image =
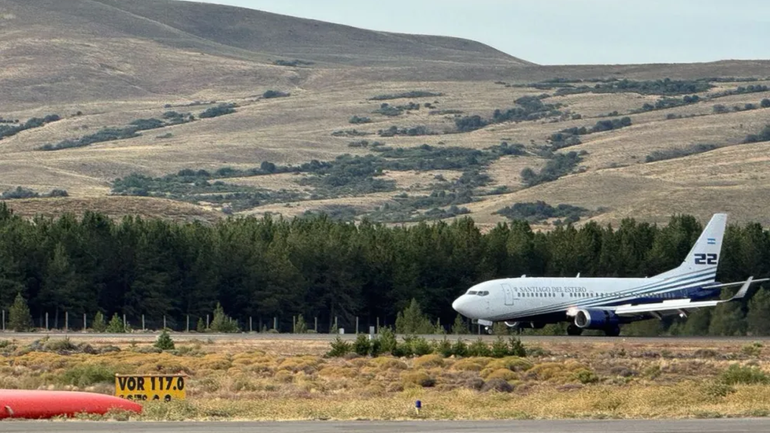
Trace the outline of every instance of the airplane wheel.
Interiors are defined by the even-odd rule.
[[[573,324],[570,324],[567,328],[567,334],[573,336],[578,336],[582,334],[583,330],[584,329],[580,328]]]
[[[614,337],[619,336],[620,332],[620,327],[616,325],[616,326],[608,328],[605,329],[605,335]]]

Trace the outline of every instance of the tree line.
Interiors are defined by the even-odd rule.
[[[142,315],[157,320],[165,316],[171,328],[182,329],[189,314],[193,324],[214,311],[217,304],[244,329],[250,318],[271,328],[275,317],[279,330],[291,331],[295,315],[318,321],[318,332],[326,332],[336,323],[351,330],[358,316],[362,330],[371,325],[394,325],[398,314],[415,299],[429,319],[446,327],[456,322],[451,302],[475,283],[498,277],[535,276],[650,276],[679,265],[703,228],[694,216],[674,215],[666,227],[625,219],[616,227],[587,223],[579,228],[568,224],[548,232],[533,231],[526,221],[507,222],[484,232],[469,219],[391,227],[366,221],[355,224],[334,221],[324,215],[288,220],[267,216],[263,218],[231,218],[210,226],[199,222],[180,223],[129,216],[117,221],[99,213],[87,212],[80,218],[68,214],[54,219],[41,217],[22,219],[0,202],[0,306],[7,311],[19,293],[26,299],[35,324],[43,314],[93,317],[99,312],[105,317],[124,314],[135,330]],[[770,296],[762,289],[749,300],[695,313],[689,320],[655,321],[651,332],[668,332],[725,335],[770,333]],[[718,279],[727,281],[770,276],[770,235],[760,224],[729,225],[723,247]]]

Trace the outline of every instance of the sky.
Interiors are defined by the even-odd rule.
[[[761,0],[442,0],[196,0],[211,3],[225,4],[382,31],[450,36],[476,40],[519,58],[541,64],[614,64],[700,62],[730,59],[770,59],[770,1]]]

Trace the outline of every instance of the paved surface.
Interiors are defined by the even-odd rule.
[[[549,342],[553,343],[572,342],[584,342],[589,343],[623,341],[638,343],[676,343],[680,342],[695,343],[733,343],[759,341],[765,341],[770,343],[770,336],[736,337],[640,337],[573,336],[520,336],[522,342]],[[322,334],[292,334],[252,333],[219,334],[172,333],[172,337],[177,341],[194,340],[206,341],[210,339],[216,341],[251,340],[321,341],[333,341],[338,335]],[[65,333],[59,332],[20,333],[6,332],[0,332],[0,339],[10,339],[14,338],[37,339],[47,336],[54,338],[62,338],[66,336],[75,342],[82,341],[93,341],[113,339],[144,341],[154,341],[159,334],[150,332],[144,333],[139,332],[128,334],[99,334],[76,332]],[[477,339],[480,335],[423,335],[426,339],[433,340],[447,338],[453,341],[459,337],[466,340]],[[357,336],[353,334],[340,335],[344,340],[354,340]],[[481,335],[484,340],[495,340],[497,336]]]
[[[713,433],[720,432],[743,433],[770,432],[770,419],[711,419],[706,420],[616,420],[594,421],[581,420],[537,421],[437,421],[373,422],[363,421],[341,422],[221,422],[155,423],[133,422],[88,422],[70,421],[46,422],[42,421],[0,422],[0,433],[70,432],[87,433],[95,432],[126,433],[244,433],[249,432],[272,433],[348,433],[361,432],[390,433],[466,432],[497,433],[606,433]]]

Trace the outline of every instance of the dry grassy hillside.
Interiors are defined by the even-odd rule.
[[[770,109],[761,105],[770,93],[765,87],[747,91],[745,86],[768,86],[768,61],[680,65],[580,66],[540,67],[474,42],[448,38],[389,34],[235,8],[173,1],[60,0],[0,0],[0,92],[4,102],[0,116],[20,123],[0,123],[0,128],[16,128],[31,118],[54,114],[62,118],[15,132],[0,139],[0,192],[21,186],[43,194],[55,189],[66,190],[70,198],[10,200],[11,206],[25,215],[94,209],[118,216],[131,213],[212,220],[230,214],[279,213],[288,216],[325,211],[347,220],[368,216],[388,223],[447,218],[466,212],[486,226],[506,219],[495,212],[514,203],[542,201],[552,205],[567,204],[584,208],[581,218],[612,223],[629,216],[664,222],[671,213],[686,212],[705,218],[714,211],[729,211],[735,220],[768,222],[767,142],[743,144],[749,134],[758,134],[770,121]],[[626,78],[637,84],[668,78],[703,86],[691,92],[629,89],[565,91],[562,87],[607,86]],[[529,187],[522,177],[522,169],[541,170],[573,150],[581,160],[552,181]],[[551,135],[569,128],[592,129],[598,122],[629,117],[630,126],[579,135],[580,142],[557,150]],[[135,129],[121,139],[71,145],[84,137],[104,135],[103,127],[124,130],[140,119],[156,121],[151,129]],[[492,119],[496,110],[521,109],[526,99],[549,107],[531,118]],[[490,125],[458,131],[457,120],[476,115]],[[135,177],[129,186],[114,181],[136,174],[157,178],[183,171],[190,175],[157,181]],[[313,160],[328,163],[344,153],[371,158],[366,161],[351,159],[299,169]],[[641,108],[694,96],[698,99],[658,109]],[[213,118],[201,114],[221,110],[221,104],[231,104],[228,112]],[[41,151],[42,146],[66,143],[61,150]],[[117,193],[140,194],[164,198],[121,197]],[[574,82],[542,83],[557,76]],[[388,136],[388,128],[407,134]]]

